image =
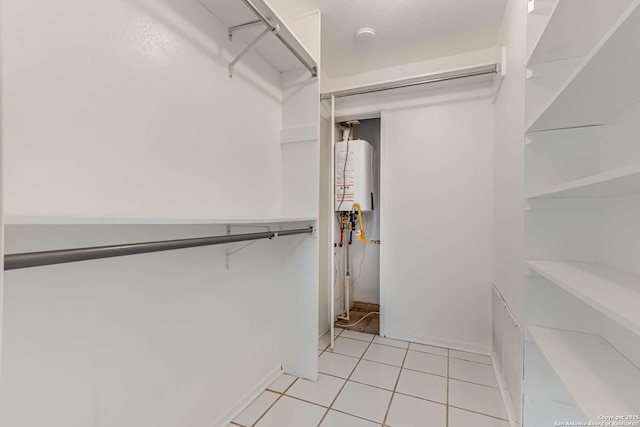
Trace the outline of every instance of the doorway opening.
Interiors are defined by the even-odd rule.
[[[378,335],[380,331],[380,170],[381,124],[380,118],[359,119],[347,118],[338,118],[335,123],[337,140],[334,142],[334,195],[335,219],[333,251],[334,267],[333,273],[335,326],[360,332],[364,332]]]

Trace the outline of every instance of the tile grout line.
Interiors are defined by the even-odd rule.
[[[502,421],[505,419],[499,417],[468,409],[451,405],[449,401],[450,387],[450,381],[453,380],[489,388],[495,389],[496,387],[474,382],[450,377],[450,366],[451,358],[465,362],[487,366],[492,366],[492,364],[474,360],[470,360],[460,357],[451,356],[451,349],[434,346],[436,348],[441,348],[447,351],[447,356],[409,348],[412,342],[408,341],[407,347],[402,347],[390,345],[378,342],[374,342],[376,334],[369,342],[360,339],[347,337],[341,337],[353,341],[367,342],[368,344],[365,350],[359,358],[353,356],[340,353],[335,353],[329,350],[330,346],[321,351],[318,357],[328,351],[334,354],[357,359],[358,361],[350,373],[346,380],[335,375],[322,373],[325,375],[344,380],[345,382],[331,403],[320,422],[320,424],[325,420],[330,410],[332,410],[367,421],[372,420],[332,408],[346,385],[349,381],[385,391],[390,391],[390,390],[351,379],[355,371],[362,360],[387,366],[398,368],[398,366],[373,360],[365,359],[364,356],[372,344],[404,350],[405,354],[403,360],[385,416],[383,420],[383,426],[385,425],[394,398],[396,394],[403,395],[438,404],[443,403],[399,392],[398,393],[397,388],[401,374],[404,369],[411,371],[442,377],[444,376],[429,372],[406,368],[404,366],[409,351],[410,351],[442,357],[447,357],[447,391],[446,416],[446,426],[449,426],[449,409],[453,408]],[[347,329],[343,329],[337,337]],[[308,402],[312,404],[323,407],[324,406]],[[306,402],[304,399],[297,399]],[[480,355],[480,353],[470,353]],[[292,383],[287,390],[294,384]]]
[[[402,372],[409,350],[409,346],[405,351],[405,353],[402,364],[401,363],[399,374],[398,372],[398,377],[396,380],[389,403],[383,419],[382,426],[386,425],[386,423],[390,410],[392,404],[395,396],[396,395],[396,391]]]
[[[494,419],[507,422],[508,424],[508,420],[492,415],[491,415],[466,408],[459,407],[454,405],[447,405],[452,408],[461,410],[479,415],[485,416]]]
[[[263,412],[260,416],[251,426],[251,427],[255,427],[262,419],[284,395],[284,392],[285,392],[298,380],[297,376],[292,383],[285,389],[285,391],[281,393],[276,391],[271,390],[267,388],[265,391],[270,391],[274,393],[279,394],[278,398]]]
[[[433,372],[410,368],[403,367],[402,369],[405,369],[409,371],[417,372],[440,377],[443,378],[450,378],[454,380],[467,383],[481,386],[496,389],[500,389],[494,386],[472,381],[459,378],[455,378],[449,377],[449,372],[445,375],[438,374]],[[381,364],[385,366],[394,367],[399,367],[399,366],[373,360],[365,359],[363,358],[361,359],[369,362]],[[354,356],[349,355],[342,353],[332,352],[327,349],[322,353],[329,352],[338,355],[352,358],[359,359]],[[449,367],[449,358],[446,356],[429,353],[421,353],[423,354],[427,354],[444,358],[447,358],[447,370]],[[400,350],[411,351],[416,351],[409,349],[404,349],[397,347],[386,346],[388,347],[395,348]],[[485,366],[492,366],[476,362],[470,361],[465,361],[467,362],[479,364]],[[382,345],[377,343],[373,342],[370,344]],[[340,378],[334,375],[328,374],[324,374],[327,375],[334,376]],[[455,360],[461,360],[460,358]],[[369,385],[364,383],[362,384]]]
[[[331,403],[325,414],[318,425],[319,427],[326,417],[340,395],[344,388],[347,384],[360,363],[363,359],[362,358],[367,351],[370,347],[373,342],[374,336],[373,336],[367,347],[362,354],[358,360],[358,361],[354,367],[351,371],[348,377]]]
[[[279,394],[278,398],[265,410],[257,420],[253,423],[251,427],[255,427],[257,424],[273,407],[297,381],[298,381],[299,377],[295,377],[294,381],[292,381],[290,385],[286,387],[284,391],[282,392],[275,391],[268,388],[264,391],[269,391],[274,393]]]

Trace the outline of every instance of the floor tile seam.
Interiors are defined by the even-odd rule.
[[[448,376],[446,375],[438,374],[426,371],[424,371],[412,368],[406,368],[406,367],[402,369],[415,372],[423,373],[427,374],[444,378],[448,378]]]
[[[330,411],[329,407],[328,409],[327,407],[326,410],[323,415],[319,422],[318,423],[316,427],[320,427],[323,422],[327,416]]]
[[[370,335],[371,337],[371,339],[367,341],[366,341],[363,339],[359,338],[355,338],[347,336],[342,336],[342,333],[340,336],[343,338],[355,340],[366,342],[370,342],[374,340],[377,335],[367,333],[363,332],[359,332],[363,334]]]
[[[396,391],[394,394],[402,395],[403,396],[415,398],[424,401],[432,403],[435,403],[443,406],[447,406],[447,403],[441,402],[435,400],[429,399],[422,397],[409,394],[405,392]]]
[[[361,416],[356,415],[346,412],[345,411],[333,408],[330,408],[330,411],[333,411],[341,413],[347,415],[363,420],[370,422],[371,422],[378,425],[382,425],[382,424],[378,422],[371,419],[368,419]]]
[[[255,427],[264,417],[275,405],[284,395],[285,394],[279,394],[279,395],[275,401],[263,412],[260,416],[251,426],[251,427]]]
[[[385,425],[387,424],[387,420],[394,397],[396,393],[397,388],[400,378],[402,374],[402,370],[404,366],[409,351],[408,348],[406,348],[402,363],[400,367],[400,371],[396,380],[388,406],[384,416],[382,424]]]
[[[340,355],[354,358],[359,360],[363,357],[361,356],[358,357],[338,352],[334,349],[335,350],[326,350],[334,354],[336,354]]]
[[[378,389],[385,391],[392,392],[394,391],[391,389],[386,388],[370,384],[364,382],[351,379],[348,381],[362,385],[364,385]]]
[[[284,398],[285,397],[291,398],[296,400],[314,405],[320,407],[324,409],[328,409],[330,407],[328,406],[302,398],[295,396],[286,394],[286,395],[283,394]]]
[[[387,347],[396,348],[404,350],[409,350],[409,347],[403,347],[395,346],[378,342],[372,341],[373,345],[374,344],[385,346]]]
[[[267,388],[265,391],[269,391],[273,393],[278,394],[278,397],[269,407],[258,419],[252,426],[254,426],[261,420],[282,397],[283,396],[289,396],[285,394],[299,379],[299,377],[295,377],[294,381],[292,381],[290,385],[286,387],[284,391],[282,392],[277,391],[273,390]]]
[[[348,383],[351,377],[355,371],[362,360],[362,355],[358,360],[358,361],[349,374],[343,385],[331,403],[329,407],[329,410],[334,409],[333,406],[344,389]],[[365,353],[370,348],[371,344],[370,342],[369,344],[365,350]],[[353,414],[348,414],[351,415]]]
[[[391,364],[377,361],[369,359],[364,358],[364,354],[362,357],[362,360],[368,361],[370,362],[377,363],[388,366],[392,366],[398,368],[402,367],[400,366]]]
[[[338,355],[348,357],[355,359],[360,360],[362,356],[361,357],[357,357],[343,354],[342,353],[338,353],[329,349],[328,349],[323,352],[324,353],[334,354]],[[365,351],[366,353],[366,350]]]
[[[448,355],[444,355],[436,353],[424,351],[414,349],[410,348],[406,348],[410,351],[416,352],[419,353],[426,354],[443,357],[449,357]]]
[[[508,422],[509,421],[505,418],[501,418],[497,416],[484,413],[480,412],[479,411],[461,407],[461,406],[452,405],[448,405],[449,407],[473,413],[479,415],[487,416],[488,417],[502,421]]]
[[[499,391],[499,387],[490,386],[485,384],[475,382],[466,380],[463,380],[458,378],[448,377],[449,380],[453,380],[466,383],[480,386],[492,389],[497,390]]]
[[[415,352],[413,353],[427,354],[431,356],[435,356],[443,358],[449,358],[449,356],[448,355],[434,354],[436,353],[423,352],[409,348],[408,351]]]
[[[458,360],[475,363],[487,366],[492,366],[492,363],[480,362],[472,360],[470,360],[462,358],[449,355],[449,358],[452,358]]]

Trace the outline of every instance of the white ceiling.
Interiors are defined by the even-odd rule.
[[[440,57],[452,55],[495,46],[503,14],[507,0],[319,0],[322,17],[322,65],[327,74],[334,78]],[[356,30],[363,27],[375,28],[376,38],[370,45],[355,41]]]

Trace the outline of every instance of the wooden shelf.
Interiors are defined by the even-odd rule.
[[[640,163],[634,163],[616,169],[555,186],[529,194],[527,198],[531,199],[536,198],[548,198],[587,197],[598,197],[624,194],[628,194],[640,191]]]
[[[640,369],[630,362],[600,336],[538,327],[528,326],[528,330],[530,335],[588,420],[597,421],[599,415],[637,414],[640,406]]]
[[[162,218],[142,217],[138,218],[116,217],[84,217],[62,216],[27,216],[9,215],[4,218],[4,225],[155,225],[218,225],[267,224],[316,221],[318,217],[271,217],[251,218],[247,217],[243,218]]]
[[[228,28],[255,21],[257,17],[242,1],[220,0],[198,0],[203,6]],[[269,34],[252,48],[280,72],[288,71],[303,67],[301,63],[285,45],[273,35]],[[318,62],[308,51],[279,16],[269,6],[264,0],[252,0],[253,4],[268,18],[271,23],[280,27],[279,35],[300,54],[305,61],[314,64]],[[233,43],[239,43],[242,48],[266,28],[261,24],[253,27],[234,32]]]
[[[640,335],[640,277],[616,270],[599,264],[587,263],[529,260],[526,265],[537,273],[601,312],[635,333]]]
[[[536,15],[536,34],[530,34],[535,41],[533,46],[528,52],[527,65],[529,66],[583,56],[587,55],[629,5],[631,0],[612,0],[605,2],[591,2],[587,6],[583,0],[534,0],[534,10],[529,13]],[[571,31],[566,30],[571,27]]]
[[[632,53],[640,51],[640,0],[634,0],[631,5],[604,36],[573,74],[551,99],[546,107],[528,124],[527,132],[596,125],[603,124],[640,100],[640,56]]]

